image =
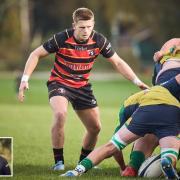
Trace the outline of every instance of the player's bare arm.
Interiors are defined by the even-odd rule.
[[[109,60],[118,71],[121,74],[127,79],[131,81],[135,84],[136,84],[139,88],[144,89],[150,88],[140,80],[133,71],[127,63],[116,54],[118,53],[116,53],[111,57],[110,56]]]
[[[179,85],[180,83],[180,74],[178,74],[175,78],[178,83]]]
[[[32,52],[29,57],[26,63],[23,75],[21,81],[20,88],[19,86],[18,100],[21,102],[25,101],[24,100],[24,91],[28,89],[29,88],[28,81],[30,76],[34,70],[37,65],[40,58],[48,55],[49,53],[42,47],[44,46],[40,46],[33,51]]]

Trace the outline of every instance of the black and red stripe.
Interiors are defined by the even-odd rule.
[[[113,52],[110,53],[106,53],[109,49],[107,49],[108,43],[109,43],[104,36],[94,31],[92,33],[90,37],[87,41],[83,43],[76,40],[73,35],[74,31],[75,30],[71,29],[55,34],[51,39],[46,42],[43,46],[47,51],[51,53],[56,52],[55,61],[54,66],[51,72],[51,75],[48,81],[48,82],[57,81],[68,86],[74,87],[75,88],[79,88],[87,84],[89,79],[90,73],[92,69],[95,59],[100,53],[104,56],[110,56],[114,52],[110,49]]]

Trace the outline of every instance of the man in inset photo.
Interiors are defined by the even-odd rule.
[[[11,176],[12,174],[11,166],[12,162],[12,138],[10,137],[0,137],[0,176]]]

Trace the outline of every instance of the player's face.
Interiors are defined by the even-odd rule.
[[[86,41],[89,37],[91,34],[94,27],[94,21],[93,19],[91,20],[81,20],[77,22],[73,23],[74,33],[75,38],[80,41]]]

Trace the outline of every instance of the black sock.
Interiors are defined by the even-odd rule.
[[[63,152],[63,148],[57,149],[53,148],[54,158],[56,164],[58,161],[62,161],[64,165],[64,159]]]
[[[81,154],[79,159],[79,163],[80,162],[89,155],[92,151],[93,150],[89,150],[82,148],[81,150]]]

